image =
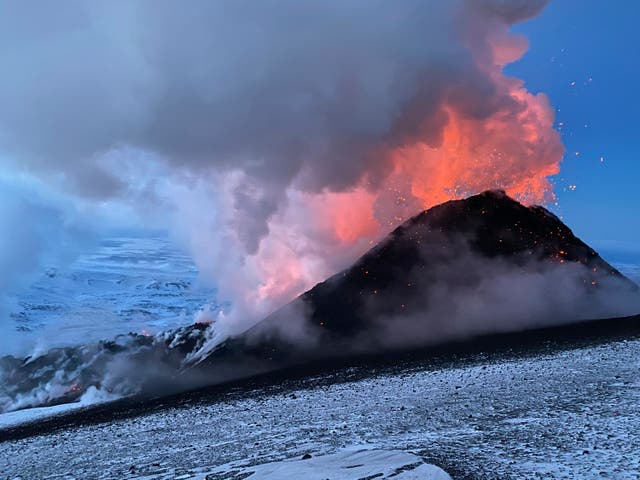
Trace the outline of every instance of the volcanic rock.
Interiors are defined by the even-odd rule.
[[[399,349],[495,332],[514,331],[593,318],[637,313],[637,286],[599,256],[596,251],[582,241],[556,216],[541,206],[525,207],[498,189],[460,200],[449,201],[421,213],[402,224],[349,268],[320,283],[240,336],[220,346],[206,362],[214,364],[219,357],[238,352],[277,363],[290,361],[294,357],[349,354],[388,348]],[[620,293],[625,298],[619,302],[608,301]],[[636,303],[625,310],[628,300],[636,298]]]

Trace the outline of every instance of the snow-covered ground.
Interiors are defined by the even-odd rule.
[[[120,398],[117,395],[106,392],[98,391],[95,387],[91,387],[82,395],[78,401],[71,403],[42,407],[25,408],[4,413],[0,413],[0,429],[18,426],[20,425],[45,419],[49,419],[75,411],[85,409],[89,407],[112,402]]]
[[[42,350],[52,346],[70,345],[111,338],[119,334],[131,332],[146,332],[153,333],[182,326],[193,322],[194,313],[214,300],[215,290],[198,282],[198,272],[190,257],[172,245],[166,237],[115,237],[105,239],[93,253],[83,255],[65,269],[50,268],[29,288],[14,299],[14,304],[9,306],[10,318],[3,324],[17,331],[24,346],[39,346]],[[0,355],[15,352],[0,351]]]
[[[75,402],[77,403],[64,404],[46,407],[31,408],[18,410],[0,414],[0,429],[17,426],[23,424],[53,417],[86,407],[87,405],[81,402]]]
[[[423,459],[416,455],[408,452],[388,450],[374,450],[346,449],[334,454],[315,457],[308,455],[300,459],[284,460],[246,467],[232,462],[191,478],[201,478],[205,480],[219,478],[250,478],[254,480],[340,480],[363,479],[426,480],[451,480],[451,477],[438,467],[425,463]],[[151,475],[150,480],[155,477]]]
[[[590,478],[639,479],[640,472],[640,340],[630,340],[530,357],[475,360],[462,365],[453,359],[448,367],[434,367],[425,361],[369,370],[360,367],[272,386],[185,397],[183,403],[160,406],[130,418],[118,417],[103,423],[71,427],[0,444],[0,471],[8,478],[146,478],[163,479],[186,478],[239,478],[259,464],[302,458],[306,453],[315,457],[369,449],[413,453],[423,462],[438,465],[457,479]]]

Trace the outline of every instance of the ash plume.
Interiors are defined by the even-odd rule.
[[[200,269],[218,281],[221,295],[242,312],[235,317],[257,320],[330,273],[345,266],[392,227],[428,206],[489,188],[503,188],[521,200],[541,202],[553,197],[548,177],[556,173],[563,151],[546,96],[529,94],[521,81],[504,76],[502,66],[519,58],[527,48],[526,40],[509,32],[510,26],[538,14],[547,1],[498,0],[322,1],[193,1],[186,5],[163,1],[140,0],[132,2],[71,1],[61,5],[11,1],[3,3],[0,18],[0,63],[5,74],[0,80],[0,147],[9,154],[3,165],[45,179],[57,188],[90,202],[108,202],[155,209],[191,249]]]

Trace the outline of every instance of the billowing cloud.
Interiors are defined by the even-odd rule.
[[[557,172],[563,150],[546,97],[529,93],[519,80],[505,77],[501,67],[524,54],[527,40],[509,33],[510,26],[537,14],[547,1],[503,0],[411,0],[400,2],[377,0],[299,2],[295,0],[237,0],[176,2],[141,0],[130,2],[69,1],[62,4],[6,2],[0,20],[0,101],[0,148],[12,158],[12,167],[45,178],[58,187],[92,199],[139,202],[142,195],[172,212],[169,216],[183,230],[201,270],[210,272],[233,293],[241,289],[241,302],[267,302],[267,311],[344,263],[405,217],[440,201],[491,188],[503,187],[512,195],[528,201],[547,201],[552,194],[547,178]],[[138,150],[161,166],[149,180],[149,168],[130,153]]]

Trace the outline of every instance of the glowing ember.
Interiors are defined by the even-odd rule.
[[[81,386],[78,384],[73,384],[65,391],[65,395],[79,392],[82,390]]]

